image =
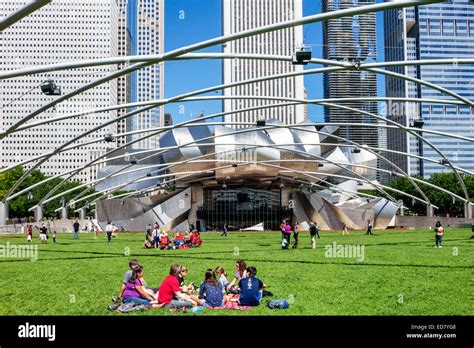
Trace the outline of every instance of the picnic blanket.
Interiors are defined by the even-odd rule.
[[[221,307],[205,307],[205,309],[218,310],[241,310],[248,310],[254,308],[250,306],[242,306],[235,302],[227,302]]]
[[[229,293],[231,294],[226,294],[224,297],[224,305],[220,307],[207,307],[205,308],[216,310],[220,309],[241,310],[247,310],[253,308],[250,306],[242,306],[238,304],[238,300],[239,296],[238,294],[233,294]]]

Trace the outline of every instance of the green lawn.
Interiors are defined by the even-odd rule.
[[[434,232],[425,230],[405,231],[376,231],[376,236],[366,236],[360,231],[352,232],[351,237],[332,232],[322,233],[316,250],[310,249],[309,233],[301,233],[299,250],[280,250],[280,232],[250,233],[231,232],[228,238],[220,237],[219,233],[202,233],[204,243],[201,248],[182,250],[160,251],[141,248],[144,234],[122,234],[109,244],[103,234],[95,241],[92,235],[81,234],[78,241],[74,241],[71,234],[60,234],[56,244],[40,245],[36,234],[33,244],[38,246],[38,259],[35,263],[28,259],[0,258],[2,284],[0,288],[0,315],[124,315],[109,312],[106,307],[111,304],[110,298],[117,293],[130,258],[137,258],[144,265],[146,282],[156,287],[167,274],[172,263],[181,263],[189,268],[187,282],[193,281],[199,285],[206,269],[221,265],[232,275],[235,260],[241,258],[257,268],[259,278],[268,284],[276,299],[287,299],[291,302],[289,310],[271,310],[262,305],[247,311],[203,311],[199,315],[474,315],[473,271],[474,259],[472,232],[467,229],[447,229],[442,250],[434,247]],[[359,261],[355,258],[330,258],[325,256],[325,245],[334,243],[342,244],[360,244],[364,246],[364,261]],[[27,243],[23,235],[0,236],[0,245]],[[156,309],[127,315],[191,315],[171,312],[164,309]]]

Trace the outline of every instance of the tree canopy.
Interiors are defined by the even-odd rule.
[[[420,183],[419,186],[433,204],[439,207],[435,212],[436,214],[443,215],[449,214],[451,216],[464,216],[464,203],[458,199],[453,201],[453,197],[436,189]],[[437,173],[432,176],[426,181],[445,189],[458,195],[464,198],[464,193],[461,186],[454,173]],[[403,200],[405,208],[408,208],[411,213],[417,215],[426,215],[426,205],[421,202],[412,199],[403,195],[391,191],[390,194],[398,200]],[[399,190],[417,197],[422,198],[422,196],[410,182],[409,180],[403,177],[398,177],[390,182],[388,186]],[[463,179],[467,188],[471,201],[474,202],[474,178],[464,174]],[[376,190],[364,191],[377,196],[382,196]],[[422,179],[421,177],[415,175],[415,178]]]
[[[9,202],[9,218],[20,218],[35,215],[27,210],[38,203],[42,197],[43,197],[63,180],[62,178],[55,178],[48,182],[32,189],[26,194],[20,196],[14,199]],[[14,169],[0,174],[0,199],[2,199],[8,191],[14,184],[24,174],[24,170],[21,166]],[[45,174],[38,170],[34,170],[20,185],[14,192],[18,192],[27,188],[43,180],[49,178]],[[46,217],[55,217],[59,215],[55,210],[61,207],[61,198],[57,198],[43,206],[43,215]],[[75,180],[66,182],[60,189],[55,192],[55,195],[81,185],[80,181]],[[66,202],[81,192],[81,188],[65,195]],[[71,216],[74,215],[73,209],[69,208],[68,214]],[[96,192],[91,189],[90,193]]]

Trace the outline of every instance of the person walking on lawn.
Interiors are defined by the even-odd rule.
[[[74,235],[74,239],[78,239],[79,232],[80,226],[77,218],[76,218],[74,223],[73,224]]]
[[[367,233],[365,234],[369,235],[373,235],[372,231],[373,229],[373,228],[372,224],[370,220],[367,220]]]
[[[228,235],[228,227],[227,223],[224,223],[223,228],[223,234],[222,232],[221,237],[223,236],[227,237]]]

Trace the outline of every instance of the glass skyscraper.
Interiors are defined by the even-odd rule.
[[[164,0],[121,0],[122,5],[122,9],[126,14],[126,23],[122,30],[128,32],[130,43],[123,42],[130,45],[130,55],[152,55],[164,53]],[[130,74],[130,96],[131,102],[140,102],[163,99],[164,95],[164,67],[163,63],[158,63],[141,69]],[[146,129],[164,125],[164,107],[162,106],[135,115],[127,119],[127,130],[130,131]],[[157,146],[157,137],[155,136],[144,140],[133,145],[134,148],[153,148]],[[142,135],[130,136],[128,140],[137,139],[142,137]]]
[[[324,45],[323,55],[325,59],[354,62],[372,62],[377,58],[376,43],[376,18],[374,12],[365,14],[328,20],[323,23]],[[373,97],[377,96],[376,74],[364,71],[343,71],[324,74],[324,98]],[[371,146],[378,147],[379,143],[379,133],[371,128],[356,125],[360,123],[378,123],[379,121],[370,116],[334,107],[325,107],[325,122],[341,122],[355,124],[351,126],[340,127],[339,134],[350,140]],[[373,4],[375,0],[356,0],[352,1],[338,0],[323,0],[322,4],[323,12],[327,12]],[[338,103],[340,104],[372,113],[377,114],[377,103],[372,101],[361,101]]]
[[[385,13],[385,57],[387,61],[412,60],[454,59],[453,63],[442,65],[424,65],[420,67],[398,67],[391,70],[419,78],[450,90],[469,100],[474,100],[474,65],[465,65],[457,64],[456,59],[470,58],[474,57],[474,3],[464,0],[455,0],[447,2],[414,8],[389,11]],[[403,103],[398,107],[388,107],[387,117],[405,125],[413,125],[416,119],[424,120],[423,129],[435,130],[474,138],[474,108],[463,105],[447,105],[436,103],[423,103],[419,105],[411,103]],[[445,153],[449,161],[468,170],[474,170],[474,144],[424,132],[423,136]],[[393,97],[415,97],[431,99],[456,100],[452,97],[426,86],[420,86],[391,77],[386,77],[386,95]],[[388,148],[439,160],[439,156],[432,148],[401,131],[391,130],[388,134]],[[450,171],[450,168],[443,168],[440,164],[421,160],[416,158],[408,159],[403,156],[392,155],[391,159],[411,175],[421,175],[428,177],[437,172]]]

